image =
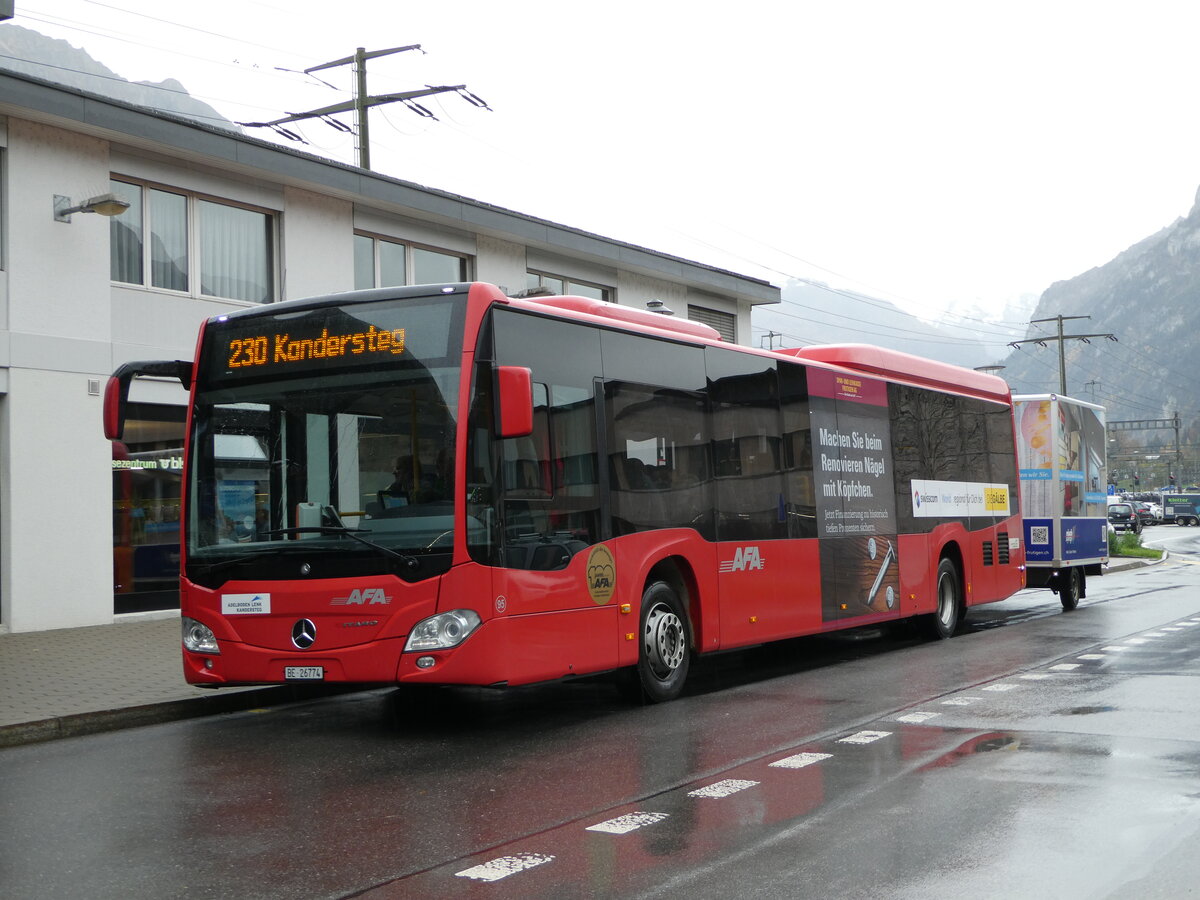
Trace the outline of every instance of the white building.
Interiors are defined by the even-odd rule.
[[[136,384],[124,448],[101,436],[101,390],[110,371],[127,360],[191,358],[201,320],[248,305],[377,285],[472,280],[491,281],[514,293],[540,286],[638,307],[659,299],[677,313],[717,326],[729,340],[748,340],[752,305],[779,302],[779,290],[768,283],[238,135],[24,76],[0,73],[0,630],[16,632],[109,623],[116,615],[177,607],[174,588],[180,455],[185,397],[178,385],[143,381]],[[132,204],[119,218],[77,213],[60,222],[54,211],[112,191]]]

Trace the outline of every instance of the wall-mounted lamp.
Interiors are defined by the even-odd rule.
[[[106,217],[113,217],[121,214],[129,208],[130,203],[119,198],[114,193],[106,193],[88,199],[85,203],[72,206],[70,198],[62,195],[54,195],[54,220],[60,222],[70,222],[72,213],[97,213]]]

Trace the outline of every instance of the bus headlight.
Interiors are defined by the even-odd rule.
[[[479,615],[472,610],[460,609],[439,614],[419,622],[413,629],[406,642],[405,651],[422,651],[452,648],[463,642],[482,623]]]
[[[211,654],[220,654],[220,649],[214,634],[210,628],[199,621],[186,617],[181,617],[183,646],[190,651]]]

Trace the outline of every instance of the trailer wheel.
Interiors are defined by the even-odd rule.
[[[954,634],[959,626],[962,608],[962,597],[961,581],[957,567],[951,559],[942,559],[938,566],[936,583],[937,599],[937,607],[935,613],[927,617],[928,630],[935,639],[948,639]]]
[[[675,590],[667,583],[659,581],[649,585],[643,594],[640,619],[639,655],[636,667],[618,673],[618,688],[627,698],[657,703],[675,699],[682,691],[690,666],[690,631],[685,609]]]
[[[1078,568],[1070,568],[1060,573],[1060,579],[1058,591],[1060,600],[1064,611],[1071,611],[1076,609],[1084,593],[1084,575]]]

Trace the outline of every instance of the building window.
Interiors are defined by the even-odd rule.
[[[268,212],[144,184],[112,180],[111,190],[132,205],[123,216],[111,218],[111,277],[113,281],[202,296],[266,303],[275,299],[275,216]]]
[[[356,232],[354,239],[355,290],[411,284],[459,283],[469,280],[468,258],[462,255]]]
[[[535,270],[527,270],[527,292],[562,294],[580,296],[610,302],[615,302],[612,288],[593,283],[570,279],[564,276]]]
[[[689,304],[687,316],[689,320],[697,321],[715,328],[724,340],[731,343],[736,343],[736,315],[729,313]]]

